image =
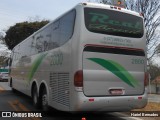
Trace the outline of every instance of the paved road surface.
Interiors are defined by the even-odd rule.
[[[51,109],[51,113],[48,114],[44,113],[40,110],[38,110],[33,107],[31,98],[28,97],[21,93],[13,93],[10,87],[9,87],[7,82],[0,82],[0,111],[1,113],[5,111],[10,112],[10,111],[14,112],[18,112],[17,111],[22,113],[27,111],[32,113],[33,112],[39,113],[38,112],[42,113],[43,118],[24,118],[26,117],[20,118],[0,118],[0,120],[82,120],[83,116],[84,118],[85,116],[86,120],[109,120],[107,119],[116,120],[132,120],[136,119],[134,118],[125,117],[123,114],[119,113],[113,113],[95,114],[97,113],[91,114],[74,114],[63,112],[57,111],[53,111],[53,109]]]

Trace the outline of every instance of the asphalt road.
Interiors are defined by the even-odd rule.
[[[136,119],[137,120],[137,118],[135,118],[127,117],[120,113],[107,113],[99,114],[101,113],[83,114],[77,114],[62,112],[51,109],[49,113],[44,113],[40,110],[38,110],[33,107],[31,98],[19,92],[13,93],[7,82],[0,82],[0,114],[4,116],[6,115],[6,112],[10,112],[7,115],[11,113],[12,116],[15,116],[19,114],[13,113],[16,112],[21,113],[18,115],[28,116],[28,114],[35,112],[36,113],[41,113],[37,115],[41,115],[43,117],[30,117],[32,118],[24,117],[18,117],[14,118],[8,117],[0,117],[0,120],[109,120],[107,119],[116,120],[132,120]]]

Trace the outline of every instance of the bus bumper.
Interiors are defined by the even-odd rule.
[[[73,106],[71,107],[71,111],[105,111],[112,112],[125,111],[129,111],[133,109],[137,109],[145,107],[147,104],[148,99],[147,98],[147,90],[144,91],[146,92],[142,95],[126,96],[116,96],[100,97],[87,97],[82,93],[84,92],[78,92],[77,97],[77,99]]]

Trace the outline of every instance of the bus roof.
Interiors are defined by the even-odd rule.
[[[133,11],[120,7],[106,4],[100,3],[84,2],[86,3],[80,3],[79,5],[90,7],[97,8],[109,9],[116,10],[126,13],[138,16],[142,16],[137,12]]]

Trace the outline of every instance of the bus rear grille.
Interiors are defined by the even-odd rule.
[[[69,73],[50,73],[50,86],[52,90],[52,99],[53,101],[61,104],[67,106],[69,106]]]

